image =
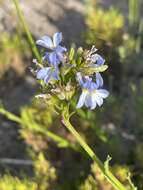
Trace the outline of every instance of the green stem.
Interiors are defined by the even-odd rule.
[[[136,26],[136,25],[139,21],[139,0],[129,0],[129,6],[128,4],[129,9],[129,13],[128,17],[129,21],[129,24],[131,28]]]
[[[6,117],[10,120],[22,125],[23,126],[25,126],[30,129],[31,127],[31,125],[33,125],[33,132],[35,128],[35,132],[39,132],[43,134],[44,135],[48,136],[50,138],[59,145],[59,146],[64,148],[65,147],[69,147],[75,150],[76,151],[77,151],[77,147],[75,146],[67,140],[66,140],[62,137],[61,137],[58,135],[52,132],[47,129],[45,129],[45,126],[43,126],[34,122],[32,123],[32,120],[30,123],[28,119],[28,122],[22,118],[21,118],[6,110],[1,106],[0,109],[0,114],[4,115]]]
[[[67,140],[66,140],[62,137],[61,137],[58,135],[44,128],[46,127],[39,124],[35,123],[32,124],[36,127],[36,132],[40,132],[44,134],[42,135],[46,135],[50,138],[55,142],[59,145],[58,146],[65,148],[63,147],[69,147],[75,150],[76,151],[77,151],[77,147],[73,144],[71,143]],[[27,125],[29,125],[28,122]]]
[[[141,52],[142,43],[143,37],[143,19],[140,19],[139,27],[138,34],[136,42],[136,52],[139,53]]]
[[[95,161],[95,162],[102,173],[105,177],[111,184],[116,190],[127,190],[121,182],[113,175],[111,171],[105,167],[105,166],[93,151],[89,146],[82,138],[79,134],[74,128],[71,124],[69,120],[69,112],[67,107],[65,107],[65,108],[62,115],[63,119],[63,123],[66,127],[73,135],[79,143],[81,146],[86,152],[93,161]]]
[[[40,63],[41,60],[40,55],[35,44],[35,42],[31,34],[27,24],[24,17],[23,13],[19,5],[19,0],[13,0],[14,3],[16,8],[17,13],[22,24],[25,31],[30,44],[33,52],[35,56]]]

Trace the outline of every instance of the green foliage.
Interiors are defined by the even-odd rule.
[[[6,175],[6,174],[0,178],[0,189],[3,190],[38,190],[36,189],[43,190],[51,190],[51,189],[56,178],[56,172],[54,167],[52,167],[49,161],[45,159],[44,155],[41,153],[34,158],[33,157],[34,171],[35,171],[34,175],[35,175],[32,179],[28,178],[20,179],[17,177],[13,177],[9,174]]]
[[[95,72],[103,72],[107,70],[108,66],[106,65],[102,65],[99,67],[91,68],[85,67],[80,70],[81,72],[89,75]]]
[[[111,9],[107,11],[103,10],[100,8],[96,8],[90,7],[88,11],[87,9],[86,22],[88,28],[87,31],[85,35],[86,39],[86,42],[89,44],[93,44],[95,43],[97,47],[102,49],[104,44],[108,45],[115,46],[121,43],[122,39],[122,35],[123,31],[122,31],[124,24],[124,19],[123,15],[116,10],[117,9],[111,8]]]
[[[124,35],[124,41],[121,49],[119,49],[121,54],[121,57],[126,55],[127,58],[130,51],[130,55],[137,53],[138,55],[141,52],[142,48],[143,30],[143,22],[141,14],[141,8],[142,4],[140,0],[129,0],[129,4],[128,9],[129,9],[128,22],[129,26],[127,32],[128,33]]]
[[[118,49],[119,46],[122,46],[124,34],[125,19],[122,13],[119,12],[116,8],[112,7],[111,6],[108,10],[104,10],[104,9],[99,7],[97,2],[94,6],[92,2],[87,8],[85,18],[87,28],[84,34],[85,41],[87,45],[95,44],[96,48],[98,49],[100,48],[106,60],[110,67],[109,72],[110,76],[108,77],[112,77],[115,82],[113,83],[114,87],[120,88],[119,87],[122,79],[121,78],[120,72],[122,72],[122,66],[120,62],[119,54]]]
[[[109,86],[111,86],[111,95],[107,105],[104,108],[104,110],[96,111],[96,121],[101,122],[100,124],[102,127],[105,119],[107,123],[111,123],[111,127],[112,129],[108,129],[108,125],[105,124],[105,134],[107,133],[106,137],[109,147],[108,147],[112,153],[114,160],[120,160],[120,162],[127,162],[127,165],[133,164],[133,168],[134,168],[132,177],[140,190],[143,186],[142,180],[143,181],[142,175],[139,168],[142,168],[142,138],[141,136],[143,127],[142,123],[143,107],[142,93],[143,85],[142,87],[143,53],[143,32],[142,9],[142,1],[138,0],[128,0],[128,19],[125,26],[126,15],[125,17],[115,9],[113,7],[108,10],[104,10],[98,6],[97,2],[95,7],[91,3],[87,10],[85,19],[88,27],[85,37],[87,44],[95,43],[96,47],[101,49],[105,52],[106,58],[110,64],[110,71]],[[129,181],[131,188],[136,189],[132,183],[129,178],[128,182]],[[127,142],[129,145],[125,150],[124,147]],[[127,137],[122,137],[127,133]],[[110,83],[110,78],[112,79],[111,84]],[[119,75],[119,78],[116,77]],[[135,146],[131,145],[135,144]],[[122,159],[122,155],[124,155]],[[115,173],[117,174],[117,170]]]
[[[139,19],[139,15],[140,13],[139,8],[140,4],[139,6],[139,0],[129,0],[129,13],[128,18],[130,27],[134,27],[137,26]]]
[[[22,180],[18,179],[17,177],[13,177],[10,175],[4,175],[4,176],[0,178],[0,189],[3,190],[25,190],[29,189],[31,190],[35,190],[37,189],[37,185],[34,181],[26,179]]]
[[[0,71],[1,77],[4,72],[9,69],[9,67],[15,64],[15,66],[18,62],[21,63],[22,61],[22,57],[27,54],[28,56],[28,49],[29,49],[28,45],[24,39],[21,39],[19,35],[17,34],[16,34],[12,36],[8,35],[7,33],[3,33],[0,38],[0,58],[1,56],[0,63]],[[20,64],[19,66],[21,66]]]
[[[36,183],[38,184],[38,188],[41,190],[51,190],[51,188],[53,188],[56,178],[56,170],[45,157],[43,153],[42,152],[38,154],[40,155],[36,155],[36,158],[34,162],[35,178]]]
[[[20,20],[20,24],[21,23],[26,34],[29,41],[29,43],[31,46],[31,48],[36,57],[39,62],[41,61],[41,58],[36,46],[34,40],[30,31],[26,22],[22,11],[18,0],[13,0],[13,2],[15,6],[16,10]]]
[[[77,148],[72,144],[68,141],[61,137],[56,134],[48,129],[50,124],[51,124],[53,118],[52,114],[49,109],[45,108],[41,109],[40,105],[35,107],[36,106],[26,107],[21,110],[21,117],[19,117],[9,112],[1,105],[0,109],[0,113],[4,115],[9,119],[21,125],[21,133],[22,137],[26,140],[28,144],[32,145],[34,149],[38,151],[39,149],[46,148],[46,138],[48,137],[58,144],[58,146],[63,148],[70,147],[76,150]],[[32,141],[30,140],[32,137]],[[40,142],[38,140],[39,138]],[[37,146],[40,145],[40,147]],[[43,147],[42,145],[43,142]]]
[[[127,58],[131,56],[135,53],[136,43],[135,39],[128,34],[125,34],[123,37],[123,43],[120,47],[119,45],[119,50],[120,58],[123,59]]]
[[[83,184],[81,184],[80,189],[81,190],[96,190],[103,189],[110,190],[114,190],[114,188],[109,184],[108,184],[103,175],[99,170],[96,164],[97,163],[93,163],[92,165],[91,163],[91,169],[90,173],[85,180]],[[126,190],[130,190],[131,189],[135,190],[135,186],[133,189],[133,186],[128,183],[127,174],[129,170],[127,167],[123,166],[122,166],[117,165],[112,168],[119,180],[120,179],[125,185],[126,183],[125,187],[126,185]],[[105,163],[108,171],[108,163],[109,161],[108,158],[106,162]],[[131,181],[130,182],[132,185]]]

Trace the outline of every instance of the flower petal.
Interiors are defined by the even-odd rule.
[[[46,67],[41,69],[37,72],[37,79],[44,79],[50,69],[50,67]]]
[[[105,59],[104,59],[99,55],[98,54],[97,65],[103,65],[105,63]]]
[[[62,33],[60,32],[58,32],[54,34],[53,37],[53,41],[54,47],[57,47],[60,43],[62,40]]]
[[[105,59],[104,59],[98,54],[94,54],[94,56],[93,54],[91,58],[92,62],[97,63],[98,66],[100,66],[104,64],[105,63]]]
[[[52,72],[51,67],[48,73],[44,78],[44,82],[47,83],[48,83],[52,76]]]
[[[55,53],[56,53],[58,58],[60,61],[64,61],[64,54],[67,50],[67,49],[61,46],[57,46],[59,47],[55,48]]]
[[[97,103],[98,106],[100,107],[103,104],[103,98],[99,96],[98,96],[98,94],[96,93],[96,91],[94,93],[92,93],[92,101]],[[95,107],[93,106],[93,107]],[[94,109],[94,108],[93,109]]]
[[[47,56],[49,63],[53,65],[54,66],[59,66],[57,65],[61,62],[60,61],[56,53],[54,52],[51,53],[50,52],[48,56]]]
[[[59,45],[55,48],[55,51],[58,53],[62,53],[67,51],[67,49],[66,48]]]
[[[90,108],[91,110],[95,109],[97,105],[96,101],[92,101],[92,106]]]
[[[86,97],[85,102],[86,107],[91,109],[93,105],[92,98],[90,93],[88,93]]]
[[[53,43],[50,37],[48,36],[43,36],[42,38],[36,41],[36,44],[45,48],[53,49]]]
[[[98,86],[95,82],[91,82],[89,88],[91,91],[92,91],[98,88]]]
[[[92,80],[93,79],[88,76],[83,77],[85,78],[85,83],[84,81],[83,87],[89,89],[91,88]]]
[[[96,89],[96,94],[102,98],[107,98],[109,96],[109,92],[107,90],[103,89],[98,89],[97,91]]]
[[[76,108],[80,108],[84,105],[85,101],[88,91],[84,90],[83,90],[81,94],[78,102]]]
[[[44,56],[42,58],[43,61],[48,61],[49,63],[49,55],[50,53],[49,52],[45,52]]]
[[[83,81],[82,76],[80,72],[77,72],[76,77],[77,80],[80,85],[83,86]]]
[[[96,73],[96,81],[98,88],[103,86],[103,78],[102,78],[100,73]]]

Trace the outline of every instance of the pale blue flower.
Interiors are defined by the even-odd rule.
[[[94,65],[100,66],[104,64],[105,63],[105,59],[101,58],[103,57],[98,54],[93,54],[91,57],[91,62],[94,63],[96,64]]]
[[[62,33],[60,32],[58,32],[54,34],[52,39],[48,36],[44,36],[40,39],[36,41],[36,44],[45,48],[49,50],[50,50],[50,52],[46,52],[43,58],[43,59],[48,61],[50,63],[54,65],[57,65],[64,60],[64,54],[67,50],[66,48],[61,46],[60,44],[62,40]]]
[[[96,108],[97,104],[100,107],[103,103],[103,99],[107,98],[109,96],[109,92],[106,90],[101,88],[103,85],[103,80],[100,74],[98,73],[96,73],[96,82],[93,82],[92,78],[91,78],[88,76],[83,77],[82,78],[81,73],[77,73],[77,79],[79,83],[82,88],[82,92],[80,96],[79,100],[76,107],[79,108],[80,108],[85,105],[86,107],[91,109],[91,110]]]
[[[90,64],[88,66],[91,68],[100,67],[101,66],[105,63],[105,59],[104,59],[98,54],[93,54],[89,57],[91,58],[88,58]]]
[[[36,74],[37,79],[43,80],[46,84],[47,83],[52,80],[59,80],[59,71],[57,67],[43,67],[45,68],[41,68],[41,69],[37,71],[37,76]]]

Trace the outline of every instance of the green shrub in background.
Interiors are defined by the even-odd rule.
[[[27,145],[27,150],[33,162],[33,171],[34,173],[32,178],[27,178],[21,179],[7,175],[1,177],[0,188],[4,187],[8,187],[8,190],[25,190],[28,188],[34,190],[51,190],[57,188],[63,190],[70,189],[68,190],[76,189],[83,190],[87,190],[104,189],[105,187],[110,190],[114,189],[106,180],[104,176],[98,168],[96,164],[91,164],[91,171],[89,174],[86,166],[85,161],[80,161],[84,165],[80,168],[80,172],[74,179],[75,170],[70,171],[70,178],[67,174],[65,179],[65,173],[62,173],[62,163],[65,159],[56,158],[56,164],[60,163],[60,166],[55,168],[52,163],[52,159],[50,162],[47,158],[56,155],[56,152],[49,149],[50,144],[51,141],[57,144],[58,149],[69,148],[74,151],[82,153],[82,156],[85,155],[79,147],[72,140],[67,138],[66,136],[64,137],[59,136],[50,130],[54,127],[54,122],[51,122],[54,116],[51,113],[47,107],[43,107],[43,111],[40,105],[34,106],[24,107],[21,111],[21,116],[19,117],[7,111],[1,106],[0,113],[4,115],[9,119],[21,125],[20,129],[19,127],[21,137],[24,139]],[[116,165],[111,168],[116,174],[120,181],[126,185],[127,190],[132,188],[128,181],[127,176],[129,169],[121,165]],[[90,125],[90,123],[84,123],[82,119],[82,124],[86,125],[81,127],[80,128],[80,132],[84,138],[88,138],[85,140],[89,141],[88,139],[90,136],[90,143],[95,144],[93,140],[95,137],[93,132],[88,130],[84,126]],[[107,138],[106,134],[100,132],[102,131],[97,131],[93,124],[91,122],[91,126],[93,126],[93,131],[95,130],[95,135],[104,142],[106,142]],[[73,155],[73,151],[67,156],[69,162],[72,162],[72,168],[77,167],[78,161],[77,164]],[[84,112],[79,114],[85,119],[86,116],[90,121],[93,116],[88,113],[88,117]],[[62,157],[66,157],[66,152],[63,152]],[[56,126],[59,128],[56,132],[60,133],[60,126]],[[107,160],[105,164],[107,168],[109,160]],[[69,172],[69,168],[63,170],[65,172]],[[65,167],[65,163],[63,163],[63,167]],[[62,180],[62,184],[58,183]],[[39,109],[41,110],[39,113]]]
[[[55,168],[50,166],[52,165],[50,163],[48,160],[46,160],[42,152],[37,155],[36,154],[36,159],[33,158],[34,176],[31,178],[23,177],[23,179],[19,179],[18,177],[13,177],[9,174],[2,176],[1,175],[0,182],[0,189],[3,190],[50,190],[54,188],[53,185],[54,180],[55,182],[56,176]]]
[[[93,163],[92,165],[91,163],[91,169],[90,173],[87,177],[87,179],[85,179],[84,183],[80,186],[80,190],[100,190],[98,189],[114,190],[114,188],[109,184],[108,184],[104,178],[104,177],[101,172],[100,172],[96,166],[97,165]],[[128,184],[128,180],[126,179],[127,173],[128,175],[129,169],[125,166],[121,166],[117,165],[112,168],[116,174],[116,175],[120,181],[124,182],[124,185],[126,182],[126,189],[129,190],[130,188],[130,186]]]
[[[87,31],[85,35],[86,40],[87,44],[96,44],[96,47],[99,48],[103,49],[107,46],[110,46],[110,48],[116,47],[117,45],[121,44],[122,40],[123,29],[124,23],[124,18],[122,14],[117,10],[114,8],[113,7],[108,10],[104,10],[95,6],[95,8],[91,6],[87,11],[86,17]]]
[[[120,89],[122,79],[121,76],[122,70],[122,66],[120,62],[118,50],[118,46],[122,45],[123,39],[125,20],[123,14],[113,7],[112,6],[109,10],[105,10],[99,7],[97,3],[93,4],[90,0],[87,4],[87,7],[85,16],[85,20],[87,27],[86,31],[84,34],[84,38],[87,45],[90,45],[94,43],[97,49],[101,49],[102,53],[104,53],[104,55],[108,63],[110,63],[110,67],[108,73],[109,73],[108,77],[111,84],[118,90]],[[112,85],[111,87],[110,91],[111,89],[112,91]],[[111,82],[114,81],[114,83]]]
[[[20,37],[17,33],[11,36],[9,34],[5,33],[5,34],[3,33],[0,37],[0,74],[1,79],[3,75],[9,68],[13,68],[17,73],[18,74],[23,74],[25,66],[24,67],[23,60],[24,56],[30,56],[29,51],[29,46],[25,39]]]
[[[142,97],[143,57],[143,34],[142,1],[138,0],[128,0],[128,10],[127,17],[120,13],[116,9],[112,8],[108,10],[104,10],[103,8],[99,7],[97,3],[94,5],[89,1],[88,7],[85,18],[88,28],[85,34],[86,43],[91,44],[93,40],[97,48],[101,48],[105,54],[107,60],[109,61],[111,70],[109,70],[111,79],[109,77],[109,85],[112,89],[112,96],[109,101],[107,107],[104,108],[104,112],[101,114],[104,117],[102,114],[108,115],[116,128],[116,129],[128,134],[126,138],[129,144],[127,149],[125,151],[123,146],[121,145],[124,138],[120,138],[114,134],[108,142],[110,141],[109,149],[111,150],[114,157],[121,155],[123,150],[127,153],[120,161],[127,160],[127,165],[131,165],[133,172],[133,177],[139,189],[143,189],[142,176],[142,161],[141,157],[142,153],[141,149],[142,145],[142,125],[143,101]],[[114,148],[118,146],[118,150]],[[140,159],[139,163],[137,160]]]
[[[26,180],[28,179],[22,180],[18,179],[17,177],[13,177],[10,175],[4,175],[4,176],[0,178],[0,189],[3,190],[26,190],[30,189],[31,190],[37,190],[37,185],[34,181]]]
[[[51,116],[50,112],[44,109],[44,111],[41,110],[40,114],[35,114],[37,110],[39,113],[38,108],[41,109],[40,106],[36,108],[35,106],[27,108],[23,108],[21,114],[21,118],[7,111],[3,108],[1,106],[0,112],[6,116],[11,120],[21,125],[20,133],[22,138],[24,138],[28,146],[27,145],[27,150],[29,153],[33,162],[33,173],[34,173],[32,178],[28,178],[20,179],[16,177],[12,177],[11,175],[6,175],[2,177],[1,176],[0,185],[0,189],[4,190],[8,189],[9,190],[38,190],[36,189],[43,190],[51,190],[52,186],[55,185],[56,175],[56,169],[55,169],[44,155],[45,153],[42,151],[46,150],[45,152],[47,151],[47,147],[48,143],[47,139],[49,137],[53,139],[60,144],[61,142],[61,144],[65,142],[64,140],[53,133],[49,131],[48,132],[48,127],[51,122]],[[43,120],[45,122],[46,122],[44,127],[43,122]]]

